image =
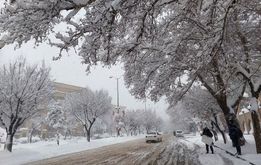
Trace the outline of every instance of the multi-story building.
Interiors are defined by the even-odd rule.
[[[66,99],[65,98],[66,94],[79,91],[84,88],[82,87],[76,86],[62,83],[56,82],[54,82],[54,92],[53,99],[57,101]],[[28,119],[19,130],[16,135],[16,136],[20,137],[24,137],[27,136],[28,132],[32,131],[33,127],[35,127],[35,124],[34,119]],[[52,134],[53,129],[47,125],[45,124],[43,124],[39,123],[42,125],[38,126],[38,133],[42,138],[46,138],[47,137],[52,136],[53,132]],[[32,118],[36,118],[40,120],[44,120],[48,112],[48,105],[42,105],[37,116],[33,116]],[[74,131],[72,133],[76,135],[82,134],[82,126],[78,125]]]
[[[239,108],[237,112],[237,117],[239,121],[239,122],[242,132],[248,133],[249,134],[253,132],[253,123],[251,115],[251,113],[248,108],[251,101],[251,98],[249,97],[244,97],[242,101],[240,103]],[[257,113],[260,121],[261,123],[261,109],[260,105],[258,105],[258,109]],[[261,101],[261,95],[259,98],[259,104]]]

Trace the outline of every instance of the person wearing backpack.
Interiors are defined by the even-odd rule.
[[[205,143],[206,147],[206,152],[208,155],[209,151],[209,146],[213,155],[214,154],[213,143],[213,138],[212,140],[213,135],[208,127],[206,127],[203,129],[202,138],[202,142]]]

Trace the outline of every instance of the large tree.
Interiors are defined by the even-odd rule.
[[[90,142],[91,132],[92,127],[96,120],[101,117],[107,113],[112,109],[111,98],[106,91],[102,90],[96,91],[94,92],[87,88],[85,88],[80,91],[66,95],[65,103],[66,105],[65,107],[67,111],[68,111],[74,116],[77,121],[81,123],[81,124],[84,128],[86,132],[87,141]]]
[[[6,129],[7,135],[6,145],[6,149],[11,152],[13,143],[13,138],[17,130],[24,122],[24,121],[37,113],[44,108],[40,106],[46,103],[51,96],[53,90],[49,75],[50,69],[45,67],[44,64],[41,66],[35,65],[33,66],[27,65],[25,59],[19,59],[14,62],[9,64],[9,65],[1,67],[0,72],[0,124]]]
[[[234,114],[245,90],[247,79],[235,74],[239,68],[234,65],[239,64],[244,67],[253,68],[260,76],[260,70],[254,69],[255,65],[250,65],[249,61],[258,61],[260,50],[260,27],[260,17],[259,0],[174,0],[108,0],[104,1],[98,0],[67,1],[63,0],[28,1],[15,0],[11,5],[7,5],[0,17],[0,31],[4,32],[0,45],[2,46],[16,41],[19,45],[33,38],[38,42],[42,42],[53,28],[55,24],[62,21],[67,23],[69,27],[66,33],[57,33],[56,36],[61,42],[51,44],[55,45],[61,49],[61,53],[58,58],[62,56],[62,52],[79,45],[79,54],[83,59],[83,63],[87,64],[87,70],[93,65],[100,63],[110,65],[120,61],[124,63],[126,84],[137,98],[148,97],[156,101],[165,94],[171,103],[181,99],[195,81],[200,81],[216,100],[226,118],[227,123],[231,118],[231,113]],[[177,80],[184,74],[188,75],[187,83],[178,88]],[[230,97],[230,91],[237,91],[237,97]],[[239,81],[243,83],[239,87],[233,88],[234,84]],[[261,84],[258,77],[258,83],[256,89],[260,89]],[[260,90],[255,90],[255,93],[260,93]],[[69,11],[61,14],[65,10]],[[258,138],[254,137],[258,143]]]

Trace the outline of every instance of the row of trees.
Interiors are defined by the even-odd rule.
[[[66,95],[65,100],[60,100],[56,101],[54,100],[50,101],[48,108],[48,112],[46,115],[42,114],[37,114],[31,117],[30,122],[32,122],[32,126],[29,131],[28,138],[29,142],[31,142],[33,134],[40,130],[41,125],[46,125],[49,127],[48,132],[51,131],[52,136],[55,134],[63,134],[65,139],[69,135],[73,135],[73,131],[77,129],[82,130],[81,134],[86,136],[88,142],[94,134],[100,134],[107,133],[113,135],[115,132],[117,136],[119,136],[124,133],[128,135],[135,135],[152,131],[161,131],[163,127],[163,120],[157,116],[155,111],[150,110],[127,110],[123,111],[122,115],[115,115],[117,114],[113,109],[107,92],[103,90],[93,92],[89,89],[86,88],[74,93],[70,93]]]
[[[74,118],[84,129],[85,133],[88,142],[90,142],[91,134],[93,128],[96,129],[103,126],[102,125],[107,128],[106,131],[110,131],[111,133],[116,131],[117,136],[125,132],[128,135],[135,135],[146,132],[153,131],[158,131],[162,130],[163,122],[161,118],[157,116],[155,111],[149,110],[122,110],[122,114],[116,113],[112,106],[111,102],[111,98],[106,91],[102,90],[93,92],[89,89],[85,88],[81,90],[73,93],[71,93],[66,95],[65,100],[59,103],[55,102],[49,109],[49,113],[47,115],[47,119],[50,125],[58,130],[62,128],[65,133],[68,129],[68,124],[72,125]],[[100,119],[99,123],[95,122]],[[63,115],[61,114],[65,114],[65,119]]]
[[[162,121],[161,117],[157,116],[156,112],[149,109],[147,110],[138,110],[126,111],[125,116],[123,120],[124,125],[123,126],[124,129],[126,130],[127,134],[136,135],[142,133],[147,133],[151,131],[162,131],[163,127],[163,119]]]
[[[34,134],[41,129],[43,125],[48,126],[51,131],[64,134],[66,136],[80,125],[89,142],[90,140],[92,128],[101,126],[101,123],[112,130],[116,128],[117,123],[113,119],[112,115],[113,109],[111,102],[111,98],[106,90],[95,91],[85,88],[75,92],[66,94],[65,99],[63,100],[54,100],[54,86],[50,79],[50,69],[45,67],[44,62],[41,66],[35,65],[31,66],[27,64],[25,59],[21,58],[12,63],[11,63],[0,68],[0,126],[6,129],[7,137],[5,147],[11,153],[14,136],[24,123],[29,120],[31,124],[28,134],[28,141],[31,142]],[[147,110],[136,110],[134,111],[125,111],[124,115],[120,118],[120,127],[127,132],[126,133],[131,135],[146,131],[159,130],[162,124],[162,120],[156,115],[155,111]],[[98,119],[100,122],[96,122]]]
[[[71,1],[47,0],[44,3],[40,0],[32,1],[28,0],[22,1],[13,0],[11,4],[7,4],[0,17],[0,31],[4,33],[0,43],[2,48],[7,44],[16,42],[20,45],[31,39],[41,42],[48,37],[48,33],[52,31],[54,24],[65,22],[69,25],[66,33],[57,33],[56,38],[61,41],[57,43],[49,43],[60,48],[61,52],[57,58],[61,57],[63,51],[75,47],[79,48],[79,54],[89,70],[91,66],[100,63],[111,65],[119,61],[124,62],[125,74],[125,81],[132,94],[139,98],[149,98],[156,101],[165,94],[170,104],[174,104],[184,96],[195,82],[200,82],[201,86],[205,87],[215,100],[223,113],[227,122],[237,123],[235,116],[236,111],[245,89],[249,89],[255,103],[252,107],[252,115],[257,152],[261,154],[261,134],[259,120],[256,112],[257,108],[257,100],[260,95],[261,87],[260,34],[260,18],[259,0],[223,0],[219,1],[215,0],[131,0],[127,1],[119,0],[110,0],[106,1],[96,0]],[[178,79],[184,75],[188,77],[186,83],[178,84]],[[77,23],[74,18],[77,14],[80,19]],[[81,9],[86,12],[82,15],[78,13]],[[64,10],[69,11],[61,15]]]

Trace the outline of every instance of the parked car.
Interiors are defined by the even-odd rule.
[[[179,137],[184,137],[184,134],[182,130],[176,130],[173,132],[174,136]]]
[[[158,132],[152,132],[148,133],[145,137],[145,139],[146,143],[151,142],[162,142],[162,134],[161,134]]]

